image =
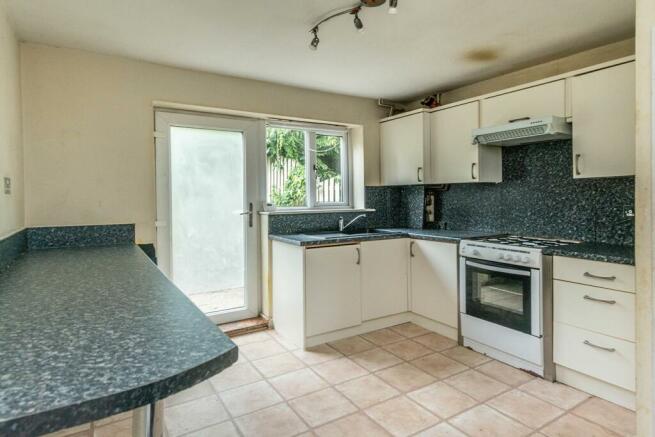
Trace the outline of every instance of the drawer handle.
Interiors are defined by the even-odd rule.
[[[616,304],[616,301],[614,300],[609,300],[597,298],[587,295],[586,294],[583,298],[586,300],[603,303],[609,304],[611,305]]]
[[[585,271],[584,276],[587,277],[595,279],[605,280],[612,281],[616,280],[616,276],[603,276],[595,275],[591,273]]]
[[[356,264],[359,265],[361,261],[361,255],[360,248],[356,248],[356,252],[357,256],[356,260]]]
[[[411,241],[410,244],[410,257],[415,257],[415,255],[413,251],[414,243],[414,241]]]
[[[583,342],[584,344],[597,349],[603,350],[609,352],[614,352],[617,350],[614,348],[605,347],[597,345],[596,345],[587,340],[584,340]]]

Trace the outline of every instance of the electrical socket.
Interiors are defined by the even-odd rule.
[[[623,208],[623,216],[626,218],[634,218],[635,216],[634,208],[630,206],[627,206]]]
[[[8,194],[7,195],[11,194],[11,178],[9,177],[4,177],[4,194]]]

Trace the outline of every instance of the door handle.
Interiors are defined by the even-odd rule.
[[[475,169],[476,163],[472,163],[471,166],[471,179],[475,180],[477,179],[475,175]]]
[[[422,179],[421,174],[423,169],[422,167],[418,167],[417,170],[417,180],[418,182],[422,182]]]
[[[248,206],[248,211],[245,211],[238,214],[242,216],[244,215],[248,215],[249,216],[248,219],[249,227],[253,227],[253,204],[251,201]]]
[[[409,248],[410,252],[410,257],[415,257],[415,255],[413,251],[414,243],[415,245],[414,241],[411,241],[410,244]]]
[[[616,304],[616,301],[614,300],[609,300],[596,298],[588,295],[584,295],[583,299],[596,302],[609,304],[611,305]]]
[[[580,166],[579,168],[579,163],[581,156],[581,154],[575,154],[575,159],[574,163],[575,173],[577,175],[581,175]]]
[[[595,279],[603,280],[612,281],[616,280],[616,276],[603,276],[595,275],[593,274],[588,272],[584,272],[583,276]]]
[[[584,344],[591,347],[609,352],[615,352],[616,350],[615,348],[611,348],[597,345],[587,340],[584,340],[583,343]]]
[[[356,248],[356,255],[357,253],[356,264],[359,265],[360,265],[361,261],[361,253],[360,248]]]

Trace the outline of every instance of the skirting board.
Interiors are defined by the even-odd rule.
[[[636,407],[635,393],[614,385],[605,382],[560,365],[556,365],[556,380],[560,382],[583,391],[590,394],[622,406],[634,411]]]

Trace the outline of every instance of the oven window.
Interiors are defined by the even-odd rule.
[[[472,316],[513,329],[527,333],[531,333],[531,291],[530,270],[484,263],[472,263],[466,262],[466,276],[467,280],[466,289],[466,313]]]

